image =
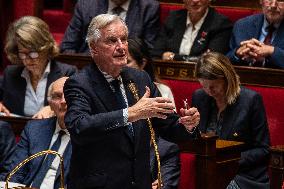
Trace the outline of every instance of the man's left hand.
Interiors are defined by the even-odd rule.
[[[193,108],[187,109],[181,108],[180,110],[181,116],[179,120],[180,123],[184,125],[188,132],[192,131],[199,123],[200,119],[200,115],[197,109],[198,108],[191,107]]]

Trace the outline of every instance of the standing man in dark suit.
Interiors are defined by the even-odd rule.
[[[151,118],[154,129],[163,137],[169,140],[185,140],[191,137],[194,133],[195,127],[199,121],[199,114],[196,108],[192,108],[188,110],[181,109],[182,118],[173,112],[174,106],[170,99],[161,97],[157,89],[147,74],[138,70],[126,67],[127,63],[128,35],[126,24],[118,16],[106,14],[102,14],[94,18],[90,24],[87,35],[87,39],[94,62],[66,81],[64,88],[64,92],[67,104],[67,112],[65,118],[65,122],[70,133],[73,150],[70,167],[70,181],[68,187],[70,189],[105,188],[106,189],[124,189],[135,188],[140,189],[151,188],[150,159],[150,134],[146,119]]]
[[[138,37],[145,40],[148,45],[152,46],[159,28],[159,3],[155,0],[79,0],[76,5],[73,17],[65,33],[63,40],[61,44],[61,52],[78,53],[85,53],[89,52],[89,48],[86,40],[87,30],[92,18],[100,14],[105,14],[105,13],[117,15],[121,17],[126,23],[128,27],[129,32],[129,36]]]
[[[9,160],[5,162],[4,168],[5,172],[0,174],[0,180],[4,180],[6,176],[15,166],[28,157],[36,153],[44,150],[51,149],[56,151],[63,156],[64,160],[64,172],[65,184],[66,184],[69,171],[69,164],[72,150],[71,148],[70,137],[64,122],[64,117],[67,109],[63,91],[63,86],[67,78],[68,77],[62,77],[51,84],[48,93],[49,104],[57,117],[48,118],[48,119],[35,120],[29,121],[21,135],[21,139],[17,145],[15,151]],[[55,155],[48,155],[46,158],[42,156],[35,159],[23,166],[19,171],[15,173],[11,179],[12,182],[20,183],[37,188],[46,189],[58,189],[60,185],[59,168],[59,159],[57,156],[54,160],[50,159],[50,164],[46,163],[49,158],[47,157]],[[58,144],[57,151],[53,148],[56,143]],[[60,138],[61,142],[57,142]]]
[[[171,12],[158,36],[152,52],[152,55],[157,58],[161,58],[165,60],[186,60],[200,55],[208,50],[226,53],[229,49],[229,42],[231,34],[232,25],[228,18],[218,13],[212,8],[210,6],[210,0],[184,0],[186,10],[184,9]]]
[[[284,30],[284,0],[260,0],[262,7],[262,14],[253,15],[242,19],[235,23],[232,36],[230,42],[230,50],[227,55],[230,59],[233,64],[248,66],[254,66],[276,68],[284,68],[284,40],[283,36]]]

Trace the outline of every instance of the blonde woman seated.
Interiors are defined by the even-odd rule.
[[[57,62],[53,58],[58,54],[59,50],[50,32],[47,24],[39,18],[31,16],[26,16],[17,20],[11,24],[7,32],[5,49],[8,59],[15,65],[10,65],[6,67],[4,74],[0,107],[0,112],[2,112],[9,116],[12,113],[24,116],[39,118],[45,118],[53,116],[53,112],[48,105],[47,98],[47,90],[50,84],[57,79],[63,76],[69,76],[76,72],[76,68],[73,66]]]
[[[204,133],[213,132],[217,134],[220,139],[245,142],[246,150],[241,153],[241,159],[239,162],[239,169],[236,176],[226,189],[248,189],[252,188],[265,189],[269,189],[269,180],[267,172],[269,156],[269,149],[270,141],[266,114],[261,95],[256,92],[244,87],[240,87],[240,80],[232,65],[227,57],[218,53],[211,52],[203,55],[197,62],[195,73],[198,80],[203,88],[194,92],[192,99],[192,106],[196,107],[200,113],[200,120],[199,127],[200,131]]]

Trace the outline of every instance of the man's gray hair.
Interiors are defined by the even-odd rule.
[[[125,28],[128,34],[128,29],[126,24],[119,16],[108,14],[100,14],[92,19],[91,23],[89,25],[86,40],[90,48],[90,44],[93,42],[97,42],[97,41],[101,36],[101,34],[100,29],[101,29],[112,23],[116,21],[121,21],[125,26]]]

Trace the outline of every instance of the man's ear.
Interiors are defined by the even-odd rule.
[[[95,43],[91,43],[90,46],[90,50],[91,54],[97,55],[96,54],[98,53]]]

